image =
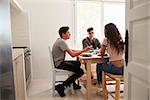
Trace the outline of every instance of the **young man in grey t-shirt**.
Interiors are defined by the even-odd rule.
[[[69,39],[70,39],[70,35],[69,28],[68,26],[64,26],[59,29],[59,34],[61,38],[58,38],[54,44],[52,49],[52,53],[54,61],[54,64],[56,68],[70,71],[74,72],[75,73],[71,76],[61,84],[55,86],[56,91],[58,92],[61,97],[64,97],[65,95],[64,91],[65,87],[69,86],[72,82],[73,83],[74,89],[79,89],[82,87],[78,85],[75,82],[75,80],[82,76],[84,73],[82,69],[80,67],[80,62],[78,61],[65,61],[65,59],[66,51],[70,56],[74,57],[80,55],[82,53],[87,51],[91,49],[91,47],[90,46],[80,51],[75,50],[71,50],[66,43],[66,40]]]

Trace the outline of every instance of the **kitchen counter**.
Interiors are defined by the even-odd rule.
[[[26,85],[25,70],[24,55],[24,49],[13,49],[12,52],[13,66],[14,81],[15,85],[15,90],[16,100],[27,100],[27,96]]]

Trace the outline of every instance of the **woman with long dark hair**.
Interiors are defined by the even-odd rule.
[[[124,66],[124,61],[123,57],[124,51],[124,45],[120,32],[119,33],[118,29],[115,24],[111,23],[110,23],[106,25],[105,26],[105,31],[104,29],[105,37],[102,44],[101,53],[102,57],[104,56],[106,49],[108,53],[110,58],[109,57],[109,62],[105,62],[105,63],[104,67],[103,64],[98,64],[97,67],[97,73],[99,77],[97,78],[100,85],[101,85],[102,81],[102,71],[104,71],[108,73],[119,75],[122,75],[123,74]]]

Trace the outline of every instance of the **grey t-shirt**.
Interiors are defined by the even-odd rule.
[[[54,62],[55,67],[58,67],[62,61],[63,62],[65,59],[65,54],[66,56],[65,50],[69,49],[68,45],[67,45],[65,40],[61,38],[58,38],[54,44],[52,50],[52,54]]]

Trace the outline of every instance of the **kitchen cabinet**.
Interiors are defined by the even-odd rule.
[[[26,87],[25,72],[24,56],[23,48],[22,50],[21,50],[13,50],[13,70],[14,78],[15,90],[16,100],[27,100],[27,94]]]
[[[30,47],[30,40],[29,25],[29,20],[28,13],[21,7],[22,6],[18,4],[16,0],[11,0],[12,2],[10,8],[11,8],[10,11],[11,19],[11,23],[12,39],[12,43],[13,47]]]

